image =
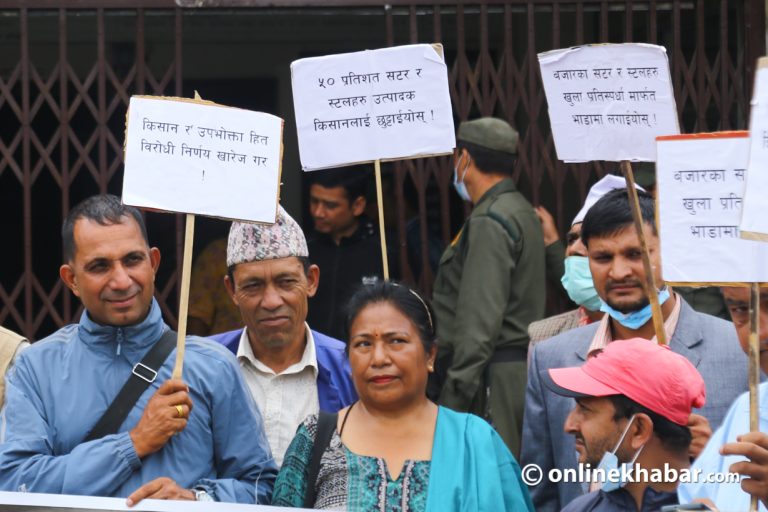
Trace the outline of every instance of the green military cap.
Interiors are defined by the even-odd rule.
[[[501,119],[490,117],[484,117],[469,121],[465,121],[460,124],[457,137],[458,140],[488,149],[512,154],[516,154],[519,138],[518,132],[508,123]]]

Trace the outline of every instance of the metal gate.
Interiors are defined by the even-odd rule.
[[[0,324],[38,339],[76,317],[79,306],[57,277],[62,254],[59,231],[63,217],[80,199],[97,192],[120,193],[124,115],[131,94],[182,95],[184,28],[187,17],[247,13],[313,16],[363,13],[381,20],[381,46],[440,41],[444,44],[456,122],[484,114],[506,118],[521,130],[521,152],[514,174],[519,187],[533,202],[551,209],[563,231],[594,180],[617,167],[609,163],[566,165],[556,160],[536,56],[540,51],[586,43],[636,41],[663,44],[668,50],[682,131],[691,132],[746,128],[755,61],[765,50],[765,5],[761,0],[584,1],[556,0],[440,1],[422,5],[399,0],[386,5],[372,1],[250,0],[215,0],[202,9],[179,8],[169,0],[0,0],[0,191],[4,255],[0,281]],[[388,220],[394,234],[402,277],[429,294],[434,277],[429,257],[449,240],[467,211],[450,189],[452,166],[448,157],[400,162],[389,166],[389,204],[394,206]],[[157,297],[169,322],[175,323],[182,228],[180,216],[149,213],[150,238],[159,245],[165,257],[157,283]]]

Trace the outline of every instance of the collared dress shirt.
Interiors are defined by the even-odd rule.
[[[282,465],[283,457],[299,426],[306,417],[320,412],[317,385],[318,365],[312,332],[305,323],[306,343],[301,359],[278,374],[256,358],[252,350],[246,328],[242,332],[237,352],[237,358],[241,367],[245,381],[261,413],[268,441],[278,466]]]

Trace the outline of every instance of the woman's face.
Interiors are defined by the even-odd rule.
[[[350,327],[349,357],[354,385],[361,400],[367,406],[392,409],[405,406],[415,400],[423,399],[425,395],[428,373],[434,362],[436,347],[432,349],[429,354],[425,352],[418,330],[409,318],[388,302],[377,302],[364,307],[354,319]]]

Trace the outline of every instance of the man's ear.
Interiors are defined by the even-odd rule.
[[[229,275],[224,275],[224,283],[228,293],[231,299],[235,306],[239,306],[238,302],[235,295],[235,287],[234,282],[230,279]]]
[[[634,450],[638,450],[650,440],[653,435],[654,427],[653,422],[647,414],[639,413],[635,416],[634,425],[630,428],[632,429],[628,435],[630,435],[631,445]]]
[[[357,217],[363,214],[367,205],[367,202],[364,196],[359,196],[351,203],[351,210],[354,216]]]
[[[316,264],[311,264],[308,269],[306,275],[308,283],[307,292],[307,297],[313,297],[316,293],[319,285],[320,275],[320,269]]]
[[[76,278],[74,270],[70,264],[63,264],[60,268],[59,273],[60,277],[67,287],[71,290],[74,295],[78,297],[80,296]]]
[[[152,247],[150,250],[150,262],[152,266],[155,275],[158,270],[161,258],[161,254],[158,248]]]

